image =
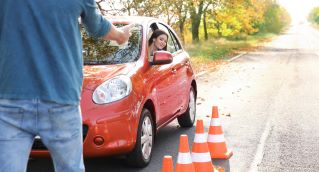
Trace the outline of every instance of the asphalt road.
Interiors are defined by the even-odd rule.
[[[219,113],[228,147],[232,149],[234,154],[229,160],[212,160],[213,164],[224,167],[226,171],[237,172],[248,172],[263,171],[272,172],[287,171],[291,172],[298,171],[315,172],[319,171],[319,131],[318,127],[319,119],[319,32],[305,24],[290,27],[292,28],[281,36],[258,51],[251,52],[223,65],[216,69],[198,77],[198,91],[197,112],[198,118],[203,119],[207,130],[210,121],[211,107],[214,105],[219,107]],[[194,135],[194,128],[186,129],[179,128],[177,122],[175,121],[161,130],[156,139],[152,161],[150,165],[143,169],[136,169],[126,166],[122,157],[85,159],[85,165],[88,172],[151,172],[160,172],[163,155],[173,155],[175,164],[177,155],[180,134],[188,134],[191,146]],[[51,160],[47,159],[35,159],[29,161],[28,172],[53,172]]]

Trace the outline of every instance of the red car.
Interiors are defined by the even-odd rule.
[[[176,34],[171,27],[160,21],[154,18],[142,17],[125,17],[111,20],[116,26],[123,26],[129,24],[134,24],[132,31],[132,35],[126,45],[118,45],[112,41],[96,40],[90,38],[83,32],[84,77],[81,104],[83,123],[84,157],[102,156],[120,154],[126,154],[129,163],[140,167],[146,166],[150,162],[154,143],[154,138],[158,130],[177,118],[181,127],[192,127],[193,125],[196,113],[196,100],[197,88],[193,70],[190,64],[189,55],[183,48]],[[148,39],[153,31],[157,29],[164,30],[169,36],[167,44],[167,51],[161,51],[155,52],[152,61],[149,56],[148,47]],[[35,139],[31,156],[39,156],[48,155],[46,148],[41,142],[40,138]]]

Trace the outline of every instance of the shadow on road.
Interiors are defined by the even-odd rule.
[[[189,142],[190,150],[191,150],[193,140],[194,140],[195,127],[189,128],[180,128],[176,122],[175,122],[161,129],[157,134],[154,147],[152,161],[147,167],[143,168],[135,168],[127,165],[124,156],[103,157],[95,158],[89,158],[85,159],[86,172],[106,172],[104,171],[113,172],[141,172],[160,171],[162,166],[162,159],[164,155],[172,155],[174,164],[175,167],[178,154],[179,140],[179,136],[182,134],[187,134]],[[54,172],[52,162],[50,158],[39,158],[35,159],[31,159],[29,162],[27,172]],[[229,160],[216,160],[212,160],[214,165],[223,167],[225,170],[225,172],[230,172],[230,167]]]
[[[189,139],[190,146],[194,138],[194,133],[195,127],[191,128],[182,128],[178,127],[177,123],[173,121],[173,123],[161,129],[157,134],[155,141],[154,150],[152,160],[150,164],[146,167],[141,169],[131,167],[126,164],[124,156],[109,157],[93,158],[89,158],[85,159],[85,166],[87,172],[103,172],[107,171],[112,172],[139,172],[160,171],[162,164],[162,159],[164,155],[169,155],[173,156],[174,160],[173,160],[175,165],[178,152],[179,140],[179,136],[182,134],[188,134]],[[27,172],[44,172],[42,171],[50,172],[54,172],[52,163],[50,158],[39,158],[37,159],[33,159],[29,161],[28,168]]]
[[[214,166],[218,166],[223,168],[225,171],[226,172],[230,172],[230,167],[229,160],[224,160],[220,159],[214,160],[216,159],[212,160]]]

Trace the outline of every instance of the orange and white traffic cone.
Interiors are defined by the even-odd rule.
[[[179,150],[177,159],[176,168],[176,172],[195,172],[195,170],[194,166],[192,162],[191,156],[189,148],[188,140],[188,136],[186,135],[181,135],[180,138]]]
[[[166,155],[163,157],[162,170],[162,172],[173,172],[173,163],[172,156]]]
[[[195,136],[192,148],[192,152],[191,155],[193,163],[195,168],[195,172],[215,172],[214,167],[212,163],[210,154],[207,142],[207,138],[205,134],[204,129],[203,120],[198,120],[197,119]]]
[[[226,143],[221,125],[221,124],[218,113],[218,108],[217,106],[213,106],[212,111],[212,116],[208,134],[208,144],[210,152],[210,154],[212,158],[223,159],[227,159],[233,155],[233,154],[232,150],[231,150],[226,147]]]

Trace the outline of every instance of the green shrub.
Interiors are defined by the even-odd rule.
[[[287,11],[281,7],[277,4],[273,3],[274,4],[270,4],[267,9],[264,16],[264,24],[260,26],[262,31],[273,33],[280,33],[290,22],[290,18]]]
[[[316,7],[312,9],[309,15],[308,19],[312,22],[318,24],[319,24],[319,7]]]

